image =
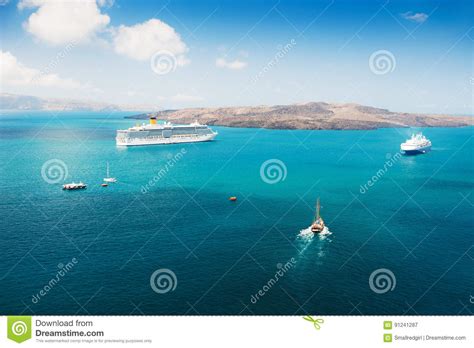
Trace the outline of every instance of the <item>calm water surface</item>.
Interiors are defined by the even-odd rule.
[[[70,314],[292,314],[312,313],[329,314],[470,314],[465,307],[474,291],[473,262],[473,215],[474,162],[472,128],[422,130],[433,143],[433,151],[423,156],[405,157],[396,155],[400,144],[413,132],[408,129],[388,129],[373,131],[287,131],[212,127],[220,133],[215,142],[120,149],[114,145],[115,130],[133,125],[136,121],[123,119],[124,113],[31,113],[13,112],[0,115],[0,217],[0,308],[3,313]],[[301,236],[300,232],[311,224],[315,200],[319,195],[322,203],[322,213],[331,233],[322,237]],[[170,269],[177,277],[176,289],[163,294],[154,293],[149,278],[157,269]],[[377,269],[389,269],[393,274],[388,291],[382,294],[372,291],[368,279]],[[52,158],[63,162],[59,174],[67,177],[51,185],[42,176],[43,165]],[[261,165],[268,160],[280,160],[281,178],[270,184],[261,178]],[[61,183],[80,180],[89,184],[86,191],[62,192]],[[104,188],[99,185],[105,174],[107,160],[118,183]],[[78,261],[63,277],[57,273],[74,258]],[[47,180],[54,181],[54,168],[50,168]],[[238,196],[237,202],[229,202],[228,196]]]

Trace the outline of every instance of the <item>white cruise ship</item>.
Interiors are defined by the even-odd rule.
[[[425,153],[431,150],[431,141],[426,138],[426,137],[421,134],[423,133],[418,133],[416,134],[412,134],[411,138],[407,140],[403,143],[400,146],[401,150],[407,154],[414,154]]]
[[[155,117],[150,117],[150,124],[144,124],[135,126],[125,130],[117,130],[116,142],[117,146],[135,146],[154,145],[167,144],[186,143],[210,141],[214,139],[218,133],[215,132],[206,125],[202,125],[196,122],[188,125],[174,125],[168,122],[162,124],[158,124]]]

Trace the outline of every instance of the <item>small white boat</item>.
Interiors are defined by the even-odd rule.
[[[421,132],[416,134],[412,134],[411,138],[406,141],[400,145],[400,149],[407,155],[413,154],[417,154],[429,152],[431,149],[432,144],[430,140],[423,136]]]
[[[109,164],[107,161],[107,171],[106,176],[103,180],[104,182],[111,183],[116,183],[117,181],[117,179],[113,177],[110,177],[109,168]]]
[[[66,184],[63,185],[63,190],[73,190],[84,189],[88,186],[84,183],[82,182],[77,183],[73,182],[72,183]]]

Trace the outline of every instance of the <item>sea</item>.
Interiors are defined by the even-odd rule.
[[[218,134],[214,142],[120,148],[115,145],[115,132],[132,126],[139,121],[124,118],[134,112],[57,112],[5,111],[0,114],[0,290],[0,312],[4,315],[18,314],[151,315],[379,315],[411,314],[432,315],[470,315],[474,309],[474,213],[474,165],[473,128],[399,128],[345,131],[313,130],[279,130],[212,127]],[[432,152],[415,156],[399,154],[399,147],[414,131],[422,131],[433,143]],[[313,235],[308,229],[314,218],[316,201],[319,197],[327,229],[320,235]],[[87,184],[86,190],[63,191],[62,184],[81,181]],[[103,187],[107,164],[116,182]]]

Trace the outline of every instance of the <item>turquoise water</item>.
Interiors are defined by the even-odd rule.
[[[114,144],[115,130],[133,125],[134,121],[123,118],[124,113],[30,113],[13,112],[0,115],[1,202],[0,249],[0,307],[2,313],[69,314],[355,314],[470,314],[470,296],[474,292],[473,263],[473,210],[474,166],[472,128],[446,129],[422,129],[433,142],[433,151],[425,155],[406,157],[397,155],[398,146],[413,131],[408,129],[388,129],[373,131],[290,131],[212,127],[220,133],[215,142],[119,149]],[[322,237],[301,236],[299,232],[310,225],[317,196],[321,198],[322,214],[331,232]],[[150,277],[157,269],[170,269],[177,278],[174,290],[160,295],[150,287]],[[370,289],[369,278],[378,269],[389,269],[395,278],[387,291],[381,294]],[[260,168],[267,159],[283,162],[281,180],[271,185],[262,180]],[[64,164],[55,183],[54,171],[42,175],[42,167],[53,158]],[[61,183],[80,180],[88,184],[87,190],[71,192],[61,191]],[[104,188],[99,185],[105,174],[107,160],[118,183]],[[76,260],[72,268],[54,284],[50,282],[71,259]],[[237,202],[229,202],[229,196],[238,196]],[[275,281],[276,271],[284,274]]]

